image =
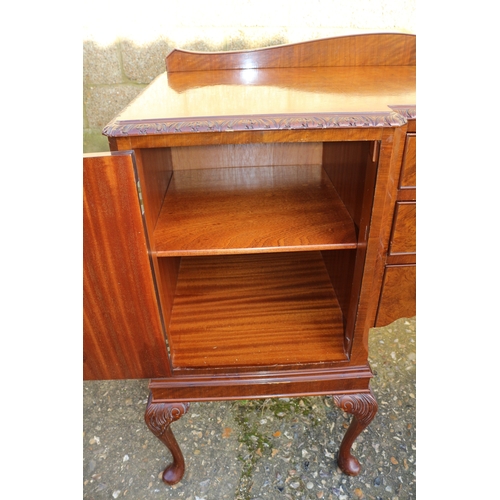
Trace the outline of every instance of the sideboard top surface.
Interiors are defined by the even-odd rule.
[[[197,70],[191,66],[185,71],[165,72],[157,77],[136,99],[105,127],[103,134],[111,137],[140,135],[245,130],[268,130],[314,128],[394,126],[405,124],[405,118],[413,118],[415,114],[416,91],[415,87],[416,73],[415,64],[388,65],[277,67],[222,69],[223,65],[211,64],[215,69]],[[202,62],[218,54],[197,54]],[[220,58],[228,53],[219,53]],[[185,57],[193,56],[186,52]]]

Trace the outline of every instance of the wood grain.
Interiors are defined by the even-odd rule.
[[[399,126],[406,123],[406,117],[391,108],[396,103],[415,103],[415,68],[411,66],[361,67],[319,68],[312,70],[305,68],[250,70],[236,70],[232,80],[228,80],[228,71],[220,71],[220,76],[208,72],[176,73],[170,76],[165,73],[158,76],[150,86],[105,127],[103,133],[111,137],[127,136],[193,134],[255,130],[292,130],[336,128],[365,128]],[[256,80],[248,84],[249,79]]]
[[[380,150],[373,194],[373,205],[371,209],[368,233],[366,243],[366,256],[362,272],[354,330],[351,354],[352,361],[364,362],[368,354],[368,329],[374,325],[383,280],[385,264],[381,257],[386,251],[386,246],[389,239],[400,171],[406,133],[406,127],[391,129],[385,129],[380,145]]]
[[[350,214],[356,226],[359,228],[362,213],[365,182],[367,168],[366,167],[370,157],[370,147],[371,143],[366,141],[355,141],[351,142],[328,142],[323,145],[323,166],[338,193]]]
[[[400,188],[406,189],[407,188],[416,188],[416,133],[408,133],[407,135],[402,167],[400,184]]]
[[[369,66],[416,65],[416,35],[398,34],[364,34],[323,39],[260,49],[212,53],[195,52],[175,49],[167,55],[165,63],[168,72],[185,71],[207,71],[235,69],[262,68],[310,67],[327,66]]]
[[[346,359],[343,347],[343,327],[341,310],[319,251],[303,253],[244,255],[205,257],[187,257],[182,259],[170,325],[172,361],[174,368],[225,368],[233,366],[267,366],[303,363],[318,363]]]
[[[393,230],[389,248],[389,255],[408,254],[416,254],[416,202],[397,202],[396,205]]]
[[[173,170],[219,168],[246,167],[273,166],[300,165],[320,165],[322,161],[322,143],[272,143],[270,144],[254,144],[220,145],[184,147],[177,147],[171,148]]]
[[[165,376],[171,374],[160,318],[145,233],[136,186],[132,152],[117,153],[85,156],[83,173],[84,191],[84,237],[83,241],[84,261],[84,380],[106,379],[129,379]]]
[[[231,133],[219,132],[193,134],[192,133],[137,135],[122,137],[110,137],[117,146],[116,150],[139,150],[152,148],[191,147],[208,145],[251,144],[260,143],[264,144],[279,143],[291,143],[295,142],[304,143],[329,141],[380,140],[384,130],[376,127],[356,128],[343,127],[341,128],[319,128],[313,129],[309,128],[300,130],[293,129],[273,130],[256,130],[250,129],[243,131],[232,131]]]
[[[245,253],[356,248],[356,237],[352,220],[324,171],[318,166],[289,166],[285,167],[234,168],[187,171],[175,171],[167,193],[154,234],[156,256],[205,255],[228,253]]]
[[[324,369],[316,367],[312,369],[302,366],[300,370],[261,371],[245,372],[240,370],[218,374],[213,372],[205,374],[194,374],[187,371],[176,371],[175,377],[156,379],[150,380],[149,387],[153,395],[153,399],[159,401],[184,401],[188,398],[192,401],[208,401],[265,398],[270,397],[290,397],[312,395],[322,395],[343,394],[360,391],[367,391],[373,374],[368,365],[353,367],[349,367],[344,364],[337,363],[337,367]]]
[[[261,371],[245,372],[240,369],[234,372],[216,373],[198,374],[198,369],[195,375],[186,370],[182,371],[176,371],[175,377],[156,379],[150,380],[149,387],[156,401],[201,401],[208,401],[265,398],[270,397],[290,397],[312,395],[321,395],[344,394],[352,392],[367,391],[373,374],[368,365],[353,367],[338,363],[336,367],[310,369],[306,366],[301,366],[300,370]]]
[[[412,317],[416,315],[416,265],[407,265],[403,266],[387,266],[385,271],[384,280],[379,307],[375,324],[378,327],[385,326],[402,317]]]

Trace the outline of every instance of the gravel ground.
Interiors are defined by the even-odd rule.
[[[351,417],[336,407],[330,397],[318,397],[206,403],[193,403],[185,416],[172,424],[173,431],[183,451],[186,463],[186,473],[181,482],[174,486],[166,486],[161,479],[162,471],[170,460],[170,451],[145,427],[144,416],[148,395],[148,380],[84,382],[83,477],[83,498],[91,500],[106,499],[182,499],[189,500],[328,499],[406,500],[416,498],[416,385],[416,319],[399,319],[385,328],[372,329],[370,336],[370,362],[375,375],[370,384],[380,407],[377,415],[355,442],[353,449],[362,466],[360,476],[349,477],[341,473],[336,464],[338,449]]]

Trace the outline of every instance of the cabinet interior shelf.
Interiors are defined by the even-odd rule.
[[[347,210],[321,165],[274,166],[219,168],[174,171],[160,212],[154,233],[155,252],[158,257],[175,256],[231,254],[244,254],[264,252],[291,252],[305,250],[353,249],[357,246],[355,226]]]
[[[320,251],[302,252],[211,256],[181,258],[169,328],[173,369],[219,368],[286,365],[345,361],[343,314]]]

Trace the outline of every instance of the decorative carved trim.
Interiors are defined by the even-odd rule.
[[[389,127],[402,126],[407,122],[400,112],[389,112],[369,115],[363,114],[342,114],[326,115],[328,114],[306,116],[302,115],[290,115],[282,117],[264,116],[257,116],[250,118],[237,117],[233,118],[219,118],[209,119],[205,118],[193,119],[173,119],[153,121],[129,122],[112,122],[103,129],[103,134],[110,137],[115,137],[188,133],[219,132],[277,130],[290,130],[373,127]]]
[[[172,454],[172,463],[166,467],[163,473],[162,478],[165,483],[171,485],[175,484],[181,480],[184,474],[185,468],[185,462],[180,448],[169,425],[180,418],[188,411],[190,403],[152,403],[152,394],[150,393],[148,404],[144,417],[146,424],[152,433],[164,443]]]
[[[344,411],[355,416],[358,422],[366,427],[374,418],[378,409],[378,405],[372,393],[363,393],[359,394],[336,395],[333,397],[335,404]]]
[[[148,427],[155,436],[159,437],[164,434],[165,430],[169,427],[171,423],[182,417],[188,410],[190,406],[190,403],[155,403],[153,404],[148,404],[145,415],[145,419]]]
[[[357,459],[351,453],[351,448],[355,440],[374,418],[378,409],[378,405],[370,389],[370,393],[364,393],[340,395],[333,396],[333,400],[337,406],[348,413],[352,414],[353,418],[341,444],[338,457],[337,464],[343,472],[351,476],[355,476],[359,474],[361,467]]]
[[[391,106],[389,107],[402,116],[407,120],[414,119],[416,119],[416,106]]]

